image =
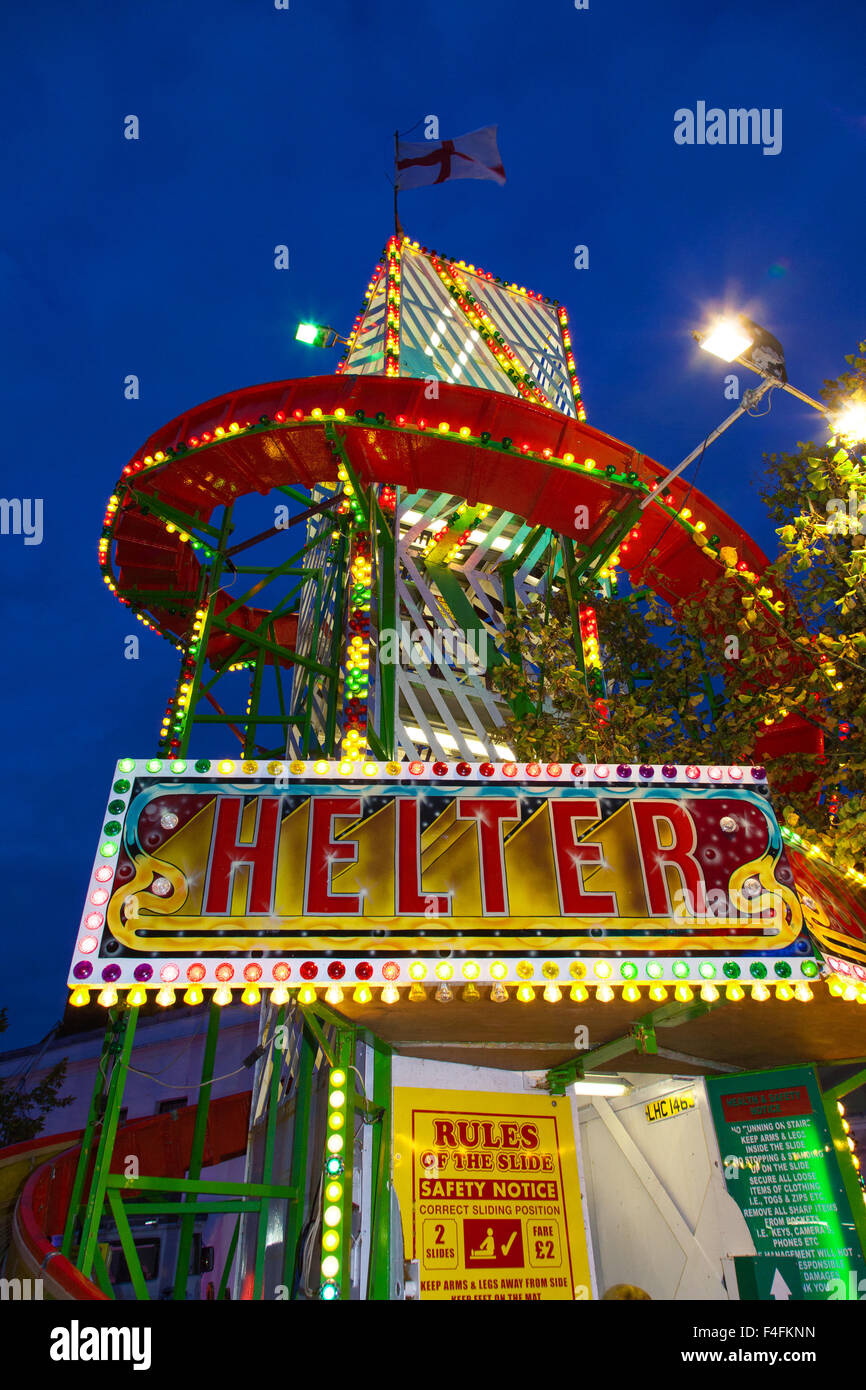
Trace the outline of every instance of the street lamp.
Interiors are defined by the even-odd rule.
[[[703,350],[707,351],[727,362],[738,361],[766,378],[771,377],[776,383],[787,385],[783,348],[779,341],[765,329],[742,314],[718,319],[703,332],[695,332],[694,336]]]
[[[348,344],[348,339],[342,336],[329,326],[308,321],[302,321],[296,327],[295,340],[307,345],[324,348],[333,346],[337,343]]]
[[[851,401],[844,408],[830,417],[834,433],[843,443],[849,445],[866,441],[866,403]]]
[[[752,409],[769,390],[780,388],[810,406],[830,421],[828,407],[791,385],[788,381],[782,344],[770,332],[742,314],[719,317],[702,331],[693,331],[693,336],[701,348],[727,362],[738,362],[762,378],[761,386],[745,391],[738,407],[663,479],[655,490],[641,501],[640,508],[644,509],[660,497],[669,484],[742,415]],[[860,426],[866,434],[866,408]]]
[[[715,321],[709,328],[704,336],[694,334],[702,349],[709,352],[727,362],[733,361],[752,345],[753,339],[740,319],[726,318]]]

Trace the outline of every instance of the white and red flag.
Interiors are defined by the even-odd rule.
[[[497,145],[497,126],[493,125],[464,135],[453,140],[413,142],[398,142],[396,156],[396,187],[399,191],[454,179],[476,178],[492,180],[504,185],[506,178]]]

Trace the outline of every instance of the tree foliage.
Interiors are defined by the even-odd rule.
[[[52,1067],[40,1082],[28,1090],[18,1086],[14,1078],[0,1078],[0,1148],[24,1142],[37,1136],[43,1129],[46,1117],[51,1110],[68,1106],[72,1101],[72,1097],[60,1098],[59,1094],[65,1083],[67,1064],[65,1059]],[[8,1028],[7,1011],[3,1008],[0,1012],[0,1034]]]
[[[760,493],[779,535],[779,556],[763,575],[752,574],[732,547],[721,548],[718,576],[675,609],[649,591],[588,600],[595,609],[606,688],[606,718],[601,718],[587,689],[563,585],[519,610],[508,626],[510,660],[495,671],[494,682],[512,705],[506,736],[519,759],[623,763],[744,763],[757,760],[756,739],[783,735],[787,716],[796,714],[814,730],[815,752],[777,752],[766,759],[777,808],[804,837],[818,842],[839,863],[862,868],[866,854],[866,472],[864,446],[836,440],[828,444],[799,444],[795,452],[764,456]],[[846,358],[850,371],[825,384],[822,395],[832,409],[850,400],[866,404],[866,356]]]

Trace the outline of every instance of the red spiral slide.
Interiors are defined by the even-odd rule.
[[[61,1252],[53,1240],[63,1232],[80,1151],[80,1131],[39,1138],[0,1150],[0,1259],[6,1279],[42,1280],[42,1296],[49,1300],[104,1300],[107,1296],[90,1280],[85,1278]],[[161,1115],[132,1121],[119,1129],[110,1171],[122,1171],[126,1156],[136,1154],[141,1173],[170,1177],[184,1177],[189,1164],[196,1110],[193,1106]],[[209,1109],[203,1164],[207,1167],[246,1153],[250,1098],[248,1091],[214,1100]]]

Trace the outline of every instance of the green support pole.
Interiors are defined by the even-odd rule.
[[[137,1018],[137,1009],[126,1007],[121,1016],[121,1050],[112,1070],[102,1128],[94,1163],[93,1177],[84,1216],[77,1266],[85,1277],[90,1277],[99,1234],[99,1230],[110,1174],[110,1166],[118,1125],[126,1078],[134,1037]]]
[[[271,1069],[268,1090],[268,1102],[262,1170],[263,1182],[268,1185],[272,1184],[278,1100],[281,1073],[274,1036],[270,1047]],[[270,1210],[268,1202],[262,1202],[257,1227],[253,1296],[253,1300],[262,1300],[264,1293],[264,1269],[267,1246]],[[284,1023],[285,1007],[280,1006],[277,1016],[276,1030]]]
[[[150,1295],[145,1282],[138,1252],[132,1234],[122,1200],[116,1191],[109,1189],[107,1195],[111,1212],[117,1228],[123,1252],[137,1301],[150,1301]]]
[[[61,1248],[61,1252],[67,1259],[71,1256],[84,1186],[89,1165],[94,1133],[101,1109],[101,1104],[106,1092],[107,1064],[113,1053],[119,1046],[120,1012],[116,1007],[111,1010],[104,1037],[90,1104],[71,1193]]]
[[[547,1077],[549,1093],[555,1096],[564,1096],[567,1087],[585,1076],[587,1072],[634,1051],[644,1054],[657,1054],[655,1031],[660,1027],[674,1027],[710,1012],[727,1002],[721,996],[715,1002],[705,1002],[698,999],[688,1002],[676,1002],[664,1005],[634,1021],[631,1025],[628,1033],[589,1050],[549,1071]]]
[[[325,1037],[323,1031],[307,1006],[298,1004],[297,1008],[305,1023],[331,1067],[338,1065],[336,1053]],[[337,1027],[345,1026],[344,1020],[338,1019]],[[316,1010],[321,1011],[317,1001]]]
[[[854,1165],[839,1111],[836,1097],[826,1092],[822,1097],[823,1108],[833,1143],[845,1191],[850,1205],[856,1231],[862,1252],[866,1258],[866,1206],[857,1171]]]
[[[380,543],[376,553],[382,557],[378,578],[378,631],[397,631],[396,553],[394,533],[380,506],[375,490],[371,489],[371,514]],[[396,752],[396,666],[390,663],[384,666],[377,661],[379,688],[379,739],[387,758],[392,759]]]
[[[233,1232],[216,1296],[217,1301],[225,1300],[228,1282],[239,1239],[241,1217],[238,1216]]]
[[[100,1247],[97,1245],[94,1256],[94,1265],[93,1276],[98,1286],[108,1299],[116,1300],[116,1295],[111,1282],[109,1272]]]
[[[559,535],[559,541],[566,596],[572,628],[572,646],[581,667],[582,673],[586,681],[586,673],[583,646],[580,629],[579,602],[573,581],[573,572],[575,564],[573,543],[569,537]]]
[[[221,1007],[211,1001],[202,1065],[200,1089],[192,1140],[188,1174],[190,1179],[198,1180],[201,1173],[220,1021]],[[192,1212],[188,1217],[182,1217],[173,1295],[174,1300],[185,1300],[196,1215]],[[194,1197],[190,1196],[187,1200],[194,1202]]]
[[[861,1069],[846,1080],[824,1091],[825,1098],[835,1101],[839,1100],[866,1083],[866,1069]]]
[[[206,656],[210,629],[214,615],[214,600],[219,588],[219,581],[225,558],[225,550],[232,528],[232,506],[226,506],[224,513],[219,537],[218,548],[211,570],[210,589],[205,616],[197,647],[195,666],[186,707],[187,716],[184,720],[180,736],[180,744],[178,752],[181,757],[187,757],[192,729],[192,717],[199,695]]]
[[[334,605],[333,609],[330,658],[331,665],[334,670],[339,671],[345,621],[346,587],[344,581],[346,565],[347,543],[345,533],[341,533],[338,543],[334,577]],[[330,756],[336,752],[336,730],[339,710],[338,706],[339,678],[329,681],[327,692],[327,711],[325,723],[323,753]]]
[[[290,1298],[294,1293],[294,1275],[298,1247],[304,1219],[305,1179],[309,1148],[313,1066],[316,1048],[310,1031],[304,1026],[301,1034],[300,1051],[295,1089],[295,1107],[289,1182],[298,1194],[288,1207],[284,1252],[284,1282],[290,1291]]]
[[[263,649],[259,649],[256,654],[250,697],[250,709],[245,729],[244,758],[255,755],[257,727],[260,705],[265,653]]]
[[[373,1103],[382,1112],[375,1126],[371,1160],[373,1172],[372,1203],[370,1225],[370,1239],[371,1243],[366,1298],[375,1301],[389,1301],[391,1282],[390,1256],[391,1222],[390,1181],[391,1177],[391,1049],[379,1039],[370,1037],[369,1041],[373,1048],[374,1064]]]

